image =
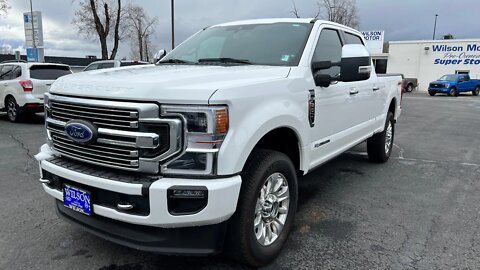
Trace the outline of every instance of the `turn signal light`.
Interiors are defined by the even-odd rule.
[[[217,112],[215,113],[216,117],[216,133],[219,134],[226,134],[228,130],[228,113],[227,109],[220,109],[215,111]]]

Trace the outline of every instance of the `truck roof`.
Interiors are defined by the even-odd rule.
[[[262,19],[242,20],[224,23],[211,26],[212,27],[232,26],[237,25],[261,24],[284,23],[309,23],[318,22],[333,25],[347,29],[360,35],[359,31],[341,24],[335,23],[330,21],[315,19],[317,18],[264,18],[266,19]]]

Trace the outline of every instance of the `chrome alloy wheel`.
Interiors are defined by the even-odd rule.
[[[286,177],[280,173],[274,173],[268,177],[261,188],[259,196],[256,203],[254,223],[254,232],[258,242],[263,246],[268,246],[275,242],[282,231],[288,215],[290,193]]]
[[[17,115],[17,109],[15,101],[13,99],[9,99],[8,101],[7,108],[7,115],[10,120],[13,121],[16,119]]]
[[[385,153],[388,154],[390,150],[392,145],[393,133],[393,128],[391,120],[390,122],[389,120],[385,135]]]

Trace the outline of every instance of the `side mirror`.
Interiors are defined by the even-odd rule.
[[[371,58],[369,53],[365,46],[357,44],[351,44],[343,46],[341,64],[340,63],[341,70],[340,81],[345,82],[361,81],[369,79],[372,71]]]
[[[316,87],[317,86],[324,87],[328,87],[330,86],[333,79],[330,75],[326,74],[321,74],[317,73],[319,74],[315,74],[314,79]]]
[[[162,59],[167,54],[166,50],[161,49],[161,50],[158,51],[154,56],[155,62],[156,62]]]

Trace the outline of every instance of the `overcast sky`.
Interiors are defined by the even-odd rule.
[[[357,5],[359,10],[360,30],[385,30],[387,40],[404,40],[431,39],[433,33],[434,15],[439,14],[437,26],[437,37],[450,33],[457,38],[480,38],[479,0],[357,0]],[[258,18],[279,17],[292,17],[292,0],[258,0],[254,1],[238,0],[176,0],[175,11],[175,31],[177,44],[198,30],[206,26],[229,21]],[[83,57],[87,55],[95,55],[100,56],[100,47],[97,41],[85,39],[79,36],[71,23],[73,15],[77,7],[77,2],[69,0],[33,0],[33,9],[43,12],[43,20],[45,51],[46,55]],[[29,10],[29,0],[8,0],[12,8],[6,17],[0,17],[0,47],[10,47],[21,50],[24,55],[24,34],[22,13]],[[122,0],[126,3],[130,2],[144,7],[150,16],[157,16],[160,22],[157,27],[154,40],[157,49],[170,49],[170,1],[166,0],[149,1],[131,0]],[[302,17],[312,17],[315,13],[317,0],[296,0],[296,5]],[[123,41],[118,56],[129,58],[130,53],[129,41]]]

